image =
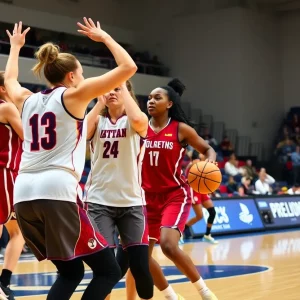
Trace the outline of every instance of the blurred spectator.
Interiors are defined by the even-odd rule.
[[[298,114],[294,114],[292,118],[291,125],[292,129],[295,129],[296,127],[300,127],[300,122]]]
[[[252,160],[248,159],[246,162],[246,165],[241,168],[244,170],[243,174],[245,177],[249,177],[251,180],[251,182],[255,182],[256,181],[258,176],[257,177],[257,172],[255,167],[252,164]]]
[[[210,133],[210,129],[206,127],[205,129],[204,127],[204,130],[202,138],[216,151],[218,147],[218,144],[216,140]]]
[[[288,156],[290,156],[292,152],[294,152],[296,148],[295,144],[288,136],[286,139],[278,143],[276,149],[275,153],[279,156],[280,160],[280,162],[287,162]]]
[[[279,136],[279,142],[284,140],[290,136],[291,135],[290,128],[286,125],[282,128],[282,132]]]
[[[292,195],[300,194],[300,185],[297,183],[295,183],[287,192],[287,194]]]
[[[299,180],[300,174],[300,146],[297,146],[295,152],[294,151],[291,155],[292,166],[293,172],[293,178],[294,182],[300,182]]]
[[[300,127],[296,126],[298,127],[295,127],[294,133],[292,134],[292,138],[296,145],[300,145]]]
[[[193,153],[193,151],[197,151],[191,146],[189,144],[186,148],[186,154],[191,160]]]
[[[262,168],[259,173],[259,178],[255,183],[255,189],[258,194],[267,195],[271,195],[272,193],[272,189],[270,185],[274,184],[275,183],[275,179],[271,176],[267,174],[265,169],[263,168]]]
[[[63,52],[68,51],[86,55],[101,57],[101,63],[96,65],[95,62],[99,62],[99,60],[90,59],[96,67],[114,68],[115,62],[110,52],[105,46],[98,46],[90,47],[89,43],[85,44],[84,40],[80,37],[62,32],[60,33],[48,30],[36,28],[32,28],[28,34],[25,47],[21,48],[20,56],[32,58],[35,51],[34,47],[38,47],[44,44],[44,40],[49,40],[57,43]],[[136,62],[138,68],[138,72],[147,74],[163,76],[167,76],[168,71],[159,60],[157,56],[153,56],[151,60],[150,55],[147,51],[141,52],[135,52],[132,50],[130,45],[122,45],[128,49],[130,54]],[[9,46],[5,44],[0,44],[0,53],[7,54],[9,53]],[[2,26],[4,25],[9,27],[11,24],[0,22]],[[7,37],[5,35],[5,41],[8,41]],[[85,65],[90,65],[87,61]],[[32,45],[33,47],[27,47]]]
[[[242,177],[241,174],[243,173],[243,169],[242,168],[238,168],[238,161],[236,158],[235,154],[231,154],[228,162],[225,163],[224,169],[226,174],[234,177],[235,180],[239,182],[240,181]]]
[[[233,145],[232,144],[227,136],[224,136],[224,137],[220,145],[221,150],[223,157],[228,157],[233,153],[234,149]]]
[[[65,33],[59,33],[58,38],[58,45],[60,48],[62,52],[67,52],[69,47],[68,46],[66,41],[66,37]]]
[[[237,192],[238,186],[238,185],[235,181],[233,176],[229,176],[227,185],[227,189],[228,193],[232,194],[236,192]]]
[[[282,195],[287,194],[288,190],[288,188],[287,187],[283,187],[278,191],[277,195]]]
[[[253,194],[253,186],[251,186],[251,180],[253,180],[249,177],[246,176],[242,178],[240,187],[238,188],[239,196],[244,197],[242,196],[247,196]]]

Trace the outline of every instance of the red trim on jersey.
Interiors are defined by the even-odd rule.
[[[89,189],[91,188],[93,181],[93,159],[91,159],[91,165],[90,172],[88,176],[88,179],[91,179],[86,182],[90,181],[90,183],[88,187],[86,183],[85,185],[85,189],[84,187],[85,193],[85,194],[84,198],[87,203]],[[91,146],[90,148],[94,155],[94,149],[93,142],[92,140],[90,144]]]
[[[7,130],[8,128],[9,134],[8,149],[8,159],[7,163],[6,168],[9,168],[10,166],[11,161],[12,157],[12,142],[13,134],[13,130],[10,126],[6,126]]]
[[[14,161],[14,165],[13,169],[17,171],[18,171],[21,159],[22,149],[22,142],[20,138],[18,140],[18,147],[15,157]]]
[[[140,151],[137,157],[137,163],[138,179],[138,183],[140,188],[141,196],[143,203],[144,206],[146,202],[145,199],[145,193],[142,187],[142,161],[144,157],[145,153],[145,150],[144,139],[140,137]],[[143,157],[142,158],[140,162],[140,156],[142,152]]]
[[[77,119],[76,124],[77,129],[76,127],[77,134],[76,139],[76,141],[77,139],[76,144],[71,154],[72,158],[73,171],[75,171],[74,161],[74,157],[73,154],[77,147],[80,140],[82,136],[83,122],[84,121],[78,121]]]
[[[123,118],[123,117],[127,115],[125,113],[119,117],[118,117],[116,121],[114,123],[111,119],[111,117],[107,111],[106,119],[107,117],[108,119],[109,120],[111,124],[116,125],[119,119]]]
[[[58,85],[60,86],[52,87],[54,88],[44,90],[39,93],[46,95],[51,93],[56,89],[62,87],[63,87],[67,88],[63,85]]]

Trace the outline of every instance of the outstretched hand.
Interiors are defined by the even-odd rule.
[[[83,18],[84,24],[77,22],[77,25],[82,29],[76,30],[80,33],[87,36],[92,40],[98,42],[104,42],[105,40],[109,35],[104,31],[101,28],[99,21],[97,21],[97,27],[94,22],[91,18],[86,19],[88,18],[85,17]]]
[[[22,32],[22,22],[20,21],[19,23],[15,23],[14,28],[12,34],[11,34],[9,30],[6,30],[6,32],[10,40],[11,47],[17,47],[21,48],[24,46],[25,42],[25,38],[30,29],[30,27],[29,27]]]

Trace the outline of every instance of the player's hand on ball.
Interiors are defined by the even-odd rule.
[[[210,159],[207,159],[204,161],[209,162],[215,164],[217,166],[218,166],[218,162]]]

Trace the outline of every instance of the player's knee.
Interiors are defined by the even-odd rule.
[[[200,221],[203,217],[203,215],[201,214],[197,214],[195,217],[197,221]]]
[[[169,258],[171,258],[175,256],[178,246],[178,242],[172,241],[173,240],[166,238],[168,239],[162,239],[160,242],[161,248],[164,254]]]
[[[123,277],[122,274],[121,269],[119,265],[115,259],[108,262],[107,262],[105,266],[105,270],[98,270],[98,272],[94,275],[98,275],[103,276],[103,273],[105,273],[110,282],[114,283],[112,284],[114,285],[119,282],[122,277]]]
[[[128,255],[126,251],[122,249],[121,245],[120,247],[118,247],[116,258],[118,263],[120,267],[121,273],[121,277],[122,279],[127,272],[129,268],[129,266]]]
[[[211,207],[207,209],[207,210],[209,214],[209,218],[208,216],[207,223],[209,224],[213,224],[214,220],[216,216],[216,212],[214,207]]]
[[[91,268],[93,272],[95,277],[101,277],[105,276],[107,279],[107,281],[111,283],[112,287],[121,279],[121,270],[119,265],[111,251],[112,250],[107,248],[103,250],[94,254],[89,258],[84,260]]]
[[[71,264],[67,264],[63,267],[60,267],[58,272],[59,276],[61,276],[69,280],[80,283],[84,276],[84,266],[82,262],[80,263],[75,264],[69,265]]]

